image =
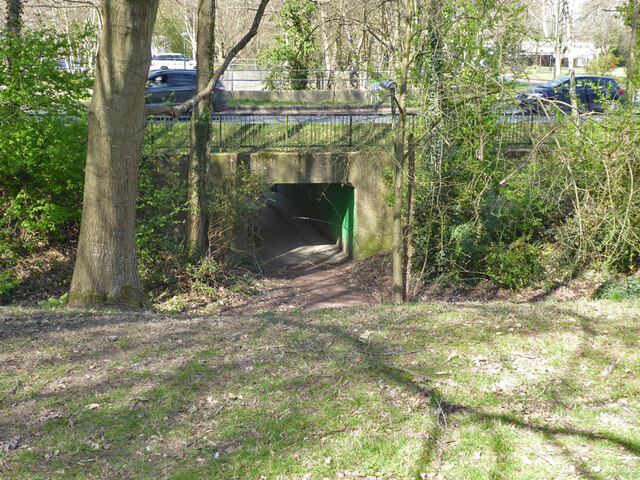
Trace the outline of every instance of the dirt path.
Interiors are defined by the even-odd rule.
[[[250,311],[276,309],[313,309],[337,307],[370,305],[378,302],[366,284],[356,281],[353,274],[353,264],[339,248],[324,236],[298,211],[283,197],[276,193],[272,197],[259,221],[259,227],[262,239],[261,251],[267,267],[267,277],[257,298],[229,307],[235,311]]]

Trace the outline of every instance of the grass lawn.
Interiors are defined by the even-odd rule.
[[[640,479],[640,303],[585,302],[520,304],[496,303],[428,304],[336,310],[274,312],[250,317],[221,316],[204,313],[173,314],[0,307],[0,479],[116,478],[121,479],[566,479]]]

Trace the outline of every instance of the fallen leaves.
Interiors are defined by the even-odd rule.
[[[18,447],[19,437],[15,436],[14,436],[5,441],[0,441],[0,452],[7,452],[11,450],[15,449]]]

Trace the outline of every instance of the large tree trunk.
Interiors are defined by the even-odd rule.
[[[202,101],[194,106],[192,113],[188,184],[188,191],[189,207],[186,226],[186,243],[189,255],[200,257],[205,254],[208,246],[208,213],[206,203],[207,196],[206,185],[206,175],[209,156],[209,143],[212,129],[211,124],[212,97],[208,96]],[[198,9],[196,90],[199,92],[205,89],[213,73],[214,45],[214,26],[215,0],[200,0]]]
[[[82,220],[78,250],[68,301],[69,305],[85,305],[104,302],[124,304],[139,307],[147,304],[137,269],[135,232],[136,212],[137,175],[146,121],[144,106],[144,87],[151,60],[151,38],[159,0],[104,0],[103,11],[104,22],[95,73],[94,91],[89,112],[89,135],[86,166]]]

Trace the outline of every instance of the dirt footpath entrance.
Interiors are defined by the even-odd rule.
[[[312,309],[371,305],[379,302],[379,296],[374,291],[375,285],[368,285],[359,280],[355,262],[351,262],[340,248],[323,235],[303,213],[298,210],[280,194],[274,192],[257,225],[262,239],[260,247],[260,253],[266,265],[265,274],[266,278],[257,297],[241,305],[228,306],[230,310],[245,312],[285,309]]]

